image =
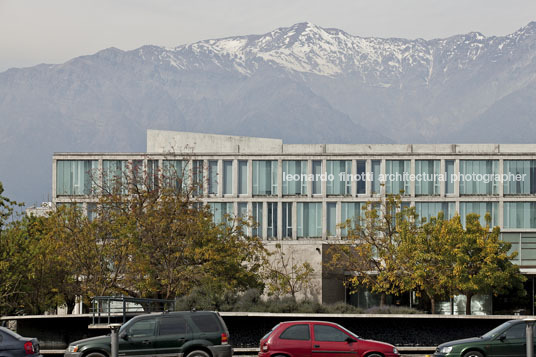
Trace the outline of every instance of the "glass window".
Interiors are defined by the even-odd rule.
[[[103,160],[103,180],[104,190],[109,193],[118,193],[125,194],[128,192],[127,181],[127,160]]]
[[[514,325],[505,332],[504,334],[506,337],[506,339],[525,339],[526,325],[525,323],[519,323]]]
[[[466,218],[467,214],[471,213],[475,213],[480,215],[480,224],[485,227],[486,225],[485,217],[486,213],[490,213],[491,217],[491,225],[492,227],[496,226],[498,222],[497,214],[498,202],[460,202],[460,214],[461,222],[465,228],[466,222]]]
[[[204,164],[203,160],[194,160],[193,163],[193,171],[192,175],[194,187],[194,194],[198,196],[202,195],[203,193],[204,177]]]
[[[488,195],[497,194],[498,190],[497,185],[497,181],[495,181],[495,176],[498,172],[498,160],[460,160],[460,173],[459,177],[460,195]]]
[[[248,204],[245,202],[239,202],[237,205],[238,214],[243,220],[248,221],[249,217],[248,208]],[[248,226],[243,226],[243,233],[247,235]]]
[[[320,179],[322,174],[322,161],[318,160],[314,160],[313,162],[312,160],[312,173],[314,178],[313,185],[313,194],[322,194],[322,180]]]
[[[283,188],[282,195],[307,195],[307,161],[301,160],[295,161],[282,160]]]
[[[536,202],[504,202],[504,213],[503,217],[504,223],[504,228],[536,228]]]
[[[298,237],[322,237],[322,203],[298,203],[297,210]]]
[[[187,165],[187,161],[179,160],[163,160],[162,167],[163,165],[163,182],[166,187],[175,189],[179,190],[180,189],[184,190],[187,189],[188,176]]]
[[[223,194],[233,194],[233,189],[232,185],[233,181],[233,162],[229,160],[224,160],[223,163]]]
[[[165,317],[160,320],[159,329],[159,336],[169,335],[186,334],[187,332],[187,325],[186,320],[182,317]]]
[[[147,160],[147,176],[148,187],[146,187],[150,190],[153,190],[158,189],[159,185],[159,167],[158,160]]]
[[[274,160],[253,160],[253,195],[277,195],[277,171],[278,162]]]
[[[231,202],[211,202],[210,205],[211,211],[213,215],[213,219],[216,224],[218,224],[223,223],[221,222],[227,223],[227,216],[232,216],[233,214],[233,203]]]
[[[248,194],[248,161],[244,160],[239,160],[238,163],[238,194]]]
[[[334,202],[328,202],[327,205],[327,235],[330,236],[336,236],[336,224],[337,226],[336,217],[336,205],[338,205]]]
[[[444,218],[446,220],[450,219],[454,216],[455,212],[455,202],[415,202],[416,213],[419,215],[418,220],[421,222],[429,222],[432,217],[438,217],[439,212],[443,212]]]
[[[214,332],[218,332],[222,331],[221,325],[218,318],[213,314],[191,314],[191,319],[200,332],[210,333]]]
[[[282,205],[282,226],[283,230],[282,235],[284,238],[288,237],[292,237],[292,203],[290,202],[283,202]]]
[[[341,223],[345,224],[349,219],[351,222],[351,226],[355,226],[355,224],[359,224],[360,217],[363,217],[364,215],[362,208],[365,204],[364,202],[343,202],[341,205]],[[341,235],[345,238],[348,234],[348,228],[341,228]]]
[[[440,191],[440,160],[415,160],[415,195],[439,195]]]
[[[133,323],[129,329],[129,337],[141,337],[154,336],[155,334],[156,318],[152,318],[150,319],[143,319]]]
[[[98,160],[57,160],[56,165],[56,195],[89,195],[95,192],[97,182],[98,166]]]
[[[218,192],[218,161],[214,160],[209,160],[208,165],[208,176],[209,174],[208,185],[209,183],[208,192],[210,194],[217,194]]]
[[[357,174],[360,179],[357,182],[357,194],[365,194],[366,192],[366,177],[367,179],[366,172],[366,160],[357,160]]]
[[[379,194],[380,192],[380,180],[379,180],[381,172],[381,160],[372,160],[371,163],[371,167],[373,178],[371,187],[372,193],[373,194]]]
[[[267,207],[268,211],[268,215],[267,220],[268,218],[267,227],[267,237],[272,238],[277,237],[277,209],[278,203],[276,202],[268,202]]]
[[[510,195],[536,194],[536,160],[504,160],[503,176],[504,195]]]
[[[261,202],[254,202],[252,205],[252,217],[254,221],[255,226],[253,227],[252,232],[253,236],[257,236],[262,237],[263,231],[263,203]]]
[[[310,340],[310,336],[309,325],[305,324],[302,324],[298,325],[294,325],[289,327],[284,331],[283,331],[279,337],[280,339],[293,340]]]
[[[410,169],[410,160],[386,160],[386,194],[399,194],[403,192],[404,195],[410,195],[410,183],[409,179]]]
[[[446,160],[445,163],[445,168],[447,176],[446,180],[445,191],[446,194],[454,194],[454,160]]]
[[[326,172],[328,176],[327,185],[327,195],[351,195],[351,160],[329,160],[326,162],[327,168]]]
[[[318,325],[314,324],[314,337],[315,341],[345,342],[348,337],[351,337],[342,331],[334,327],[325,325]]]

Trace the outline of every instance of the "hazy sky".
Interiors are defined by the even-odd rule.
[[[24,67],[42,63],[61,63],[79,55],[90,54],[111,46],[126,50],[149,44],[172,47],[205,39],[239,35],[266,33],[278,27],[286,27],[298,22],[309,21],[323,27],[335,27],[354,35],[384,37],[422,38],[429,39],[476,31],[482,32],[485,36],[509,34],[536,19],[536,0],[530,0],[283,0],[45,0],[0,0],[0,72],[12,67]]]

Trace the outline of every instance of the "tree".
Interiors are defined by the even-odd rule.
[[[500,240],[500,231],[499,227],[490,228],[491,217],[488,212],[486,216],[487,225],[483,228],[480,223],[478,214],[468,214],[466,218],[466,228],[454,247],[455,261],[453,269],[456,289],[462,294],[466,296],[466,314],[471,315],[471,300],[474,295],[482,293],[492,293],[496,295],[512,288],[523,289],[522,284],[526,279],[519,271],[519,267],[510,262],[518,253],[509,253],[512,244]],[[457,216],[457,224],[461,227],[461,222]]]
[[[141,173],[135,166],[126,170],[113,172],[110,178],[105,171],[94,176],[94,191],[100,199],[90,218],[78,209],[59,209],[56,218],[56,236],[63,242],[61,250],[80,288],[80,293],[87,297],[98,295],[121,293],[136,297],[172,299],[186,294],[194,287],[201,285],[209,286],[220,294],[226,291],[244,291],[252,287],[263,287],[259,275],[265,253],[262,242],[258,238],[245,235],[243,228],[251,224],[246,220],[229,216],[222,222],[216,225],[209,206],[202,203],[199,195],[202,191],[202,181],[184,179],[188,174],[186,169],[175,173],[163,172]]]
[[[271,252],[270,262],[267,266],[265,274],[266,274],[268,295],[274,295],[279,296],[290,295],[295,299],[297,293],[301,292],[306,293],[311,287],[311,280],[314,273],[313,267],[307,262],[299,263],[295,262],[294,254],[291,252],[287,254],[284,252],[281,243],[276,243],[274,252]]]
[[[424,223],[418,231],[414,238],[405,240],[401,249],[403,249],[410,258],[410,264],[409,269],[413,280],[417,288],[421,291],[430,299],[431,305],[431,313],[435,314],[435,304],[438,299],[449,297],[453,295],[454,287],[454,274],[453,270],[455,259],[454,253],[455,249],[455,243],[460,241],[463,230],[457,218],[449,220],[445,220],[441,211],[437,217],[432,217],[429,222]]]
[[[411,276],[408,264],[408,256],[399,248],[404,240],[411,239],[415,236],[417,230],[415,208],[401,207],[401,199],[399,195],[388,195],[384,201],[376,202],[367,202],[363,209],[363,213],[353,221],[344,222],[342,227],[348,229],[348,235],[344,244],[333,245],[327,253],[331,256],[330,265],[341,268],[354,274],[347,282],[355,292],[360,286],[365,286],[373,292],[381,294],[380,306],[384,306],[386,294],[398,294],[411,289],[415,286]]]

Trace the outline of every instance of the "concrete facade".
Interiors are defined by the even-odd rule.
[[[205,185],[203,201],[210,204],[225,204],[233,215],[246,212],[262,223],[257,233],[270,245],[277,242],[294,251],[298,260],[311,261],[316,271],[317,298],[321,301],[330,302],[345,300],[345,292],[340,281],[325,272],[322,263],[327,247],[340,241],[343,233],[337,225],[347,219],[353,205],[384,198],[388,193],[398,193],[398,188],[404,187],[403,204],[416,206],[423,216],[437,214],[438,210],[448,209],[450,216],[457,212],[464,214],[475,212],[482,215],[490,210],[495,224],[500,226],[504,239],[513,243],[513,248],[520,253],[517,262],[524,274],[536,274],[536,220],[533,213],[536,209],[536,144],[474,144],[438,145],[416,144],[411,145],[285,144],[279,139],[258,138],[151,130],[147,132],[147,153],[55,153],[53,159],[53,203],[68,204],[74,200],[86,208],[95,201],[95,197],[80,192],[81,178],[73,185],[74,161],[80,173],[81,162],[91,161],[92,168],[102,169],[106,161],[142,162],[145,168],[149,166],[160,169],[170,160],[196,161],[202,164],[204,175],[213,185]],[[509,173],[526,175],[522,183],[509,184],[495,180],[491,182],[452,182],[448,179],[452,174],[501,175]],[[415,175],[423,171],[446,175],[445,182],[437,177],[424,183],[415,179],[405,179],[391,183],[378,181],[380,176],[405,172]],[[300,180],[292,186],[284,175],[289,167],[299,167],[300,174],[333,174],[334,180]],[[363,173],[374,173],[374,179],[360,183],[354,180],[336,180],[341,172],[354,179]],[[521,221],[518,216],[522,211],[526,213]]]

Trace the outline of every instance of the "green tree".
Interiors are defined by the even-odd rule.
[[[491,217],[488,212],[486,216],[487,225],[483,227],[480,223],[478,214],[468,214],[466,218],[466,228],[454,246],[455,262],[453,268],[456,288],[458,292],[466,296],[466,314],[471,315],[471,301],[473,296],[477,294],[487,294],[492,293],[496,295],[513,288],[522,289],[522,284],[526,279],[519,271],[519,267],[511,262],[518,253],[509,253],[512,244],[500,240],[500,231],[499,227],[490,228]],[[456,223],[461,226],[459,216]]]
[[[376,202],[367,202],[361,215],[353,221],[344,222],[342,227],[348,229],[348,235],[344,244],[333,245],[327,252],[331,256],[329,265],[351,272],[353,276],[348,281],[349,286],[355,291],[361,286],[365,286],[373,292],[381,294],[380,306],[384,306],[386,293],[397,295],[413,288],[415,284],[411,277],[408,254],[399,248],[406,239],[413,239],[417,230],[415,209],[407,207],[402,208],[400,195],[388,195],[384,201]]]

